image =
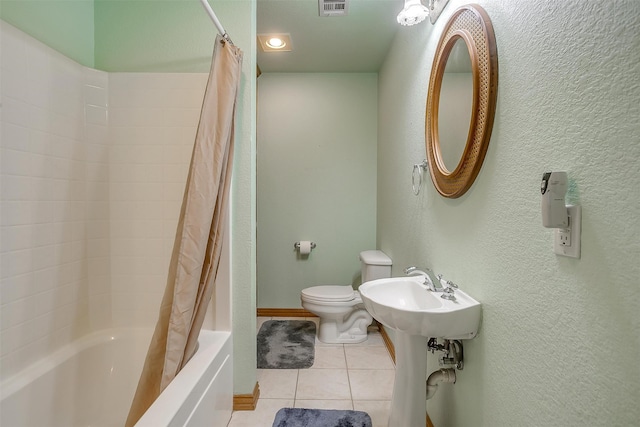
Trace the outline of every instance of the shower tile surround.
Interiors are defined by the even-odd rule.
[[[5,379],[52,351],[93,330],[109,327],[128,326],[145,327],[154,326],[163,289],[206,80],[207,74],[172,74],[106,73],[81,66],[1,20],[1,65],[2,123],[1,167],[1,192],[0,379]]]
[[[107,135],[107,101],[108,77],[106,73],[85,68],[31,38],[13,27],[1,22],[1,90],[2,94],[1,195],[1,340],[0,377],[5,378],[53,350],[94,329],[108,326],[111,320],[109,246]]]
[[[372,420],[373,427],[387,427],[387,423],[395,372],[395,367],[378,330],[370,329],[368,341],[358,344],[326,344],[316,340],[314,365],[308,369],[258,369],[258,380],[260,387],[260,397],[255,411],[235,411],[227,427],[271,427],[277,411],[284,407],[327,409],[347,409],[367,412]],[[287,318],[259,317],[257,331],[266,320],[286,320]],[[318,322],[318,317],[306,319]]]

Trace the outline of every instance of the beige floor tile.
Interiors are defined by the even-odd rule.
[[[293,407],[294,401],[291,399],[264,399],[261,397],[258,401],[255,411],[234,411],[227,427],[272,427],[277,411],[282,408],[289,407]]]
[[[329,399],[344,400],[351,400],[351,395],[348,375],[346,369],[308,369],[299,371],[298,382],[296,397],[297,399],[308,400],[325,400]]]
[[[351,410],[353,409],[353,405],[351,400],[302,400],[296,399],[294,404],[296,408],[321,409]]]
[[[349,379],[353,400],[391,400],[394,382],[395,370],[377,370],[355,369],[348,371]]]
[[[365,346],[363,347],[351,347],[345,346],[345,351],[348,369],[395,369],[393,362],[386,348],[382,347]]]
[[[315,348],[315,354],[314,363],[311,369],[324,369],[328,368],[341,369],[347,369],[344,348],[340,347],[319,346]]]
[[[344,344],[334,343],[325,343],[319,340],[316,334],[316,338],[315,343],[316,348],[321,347],[344,347]]]
[[[377,328],[372,327],[369,331],[367,342],[355,344],[325,344],[316,339],[316,351],[314,364],[311,369],[296,370],[258,369],[257,373],[260,386],[261,396],[255,411],[235,411],[227,427],[271,427],[277,411],[282,408],[289,407],[324,409],[350,409],[367,412],[370,416],[374,427],[387,427],[395,371],[395,367]],[[266,320],[313,320],[318,328],[319,318],[259,317],[257,321],[258,330]]]
[[[295,398],[298,375],[298,369],[257,369],[257,377],[260,389],[260,398],[275,399],[291,399]]]
[[[363,401],[353,400],[354,410],[368,413],[372,421],[372,427],[388,427],[388,419],[390,411],[391,401]]]
[[[367,340],[361,343],[353,345],[356,346],[385,346],[385,344],[382,338],[382,335],[377,331],[369,331],[367,336]]]

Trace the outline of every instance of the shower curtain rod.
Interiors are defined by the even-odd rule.
[[[231,39],[220,22],[215,13],[209,4],[207,0],[199,0],[207,13],[213,22],[222,38],[233,45]]]

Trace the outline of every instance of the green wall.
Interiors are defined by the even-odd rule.
[[[231,272],[232,320],[234,351],[234,394],[252,394],[257,381],[256,370],[256,357],[257,353],[256,332],[256,111],[256,69],[256,0],[234,0],[226,2],[210,2],[220,20],[236,45],[242,49],[244,54],[240,92],[237,106],[234,157],[234,170],[231,189]],[[214,25],[209,21],[210,28]]]
[[[435,26],[426,24],[400,29],[379,76],[378,220],[377,225],[378,247],[393,258],[395,276],[407,265],[430,266],[483,303],[483,317],[478,337],[464,342],[465,365],[455,385],[443,384],[427,407],[436,427],[569,426],[632,426],[640,421],[640,369],[637,362],[640,351],[640,172],[638,161],[640,157],[640,2],[627,0],[604,4],[593,0],[550,2],[482,0],[495,29],[499,59],[499,85],[495,125],[483,168],[471,190],[459,199],[441,198],[429,180],[418,198],[411,193],[411,165],[425,158],[424,117],[429,75],[436,45],[448,17],[465,1],[451,0]],[[568,200],[583,205],[582,258],[578,260],[554,255],[552,248],[552,231],[541,226],[539,183],[544,170],[567,170],[572,185]],[[429,372],[439,368],[437,358],[428,354]]]
[[[218,32],[198,0],[173,0],[169,1],[147,0],[95,0],[95,31],[96,35],[95,58],[96,67],[104,71],[157,72],[208,72],[212,50],[212,40]],[[221,17],[232,16],[238,5],[241,9],[243,3],[249,4],[249,0],[211,0],[210,3],[233,40],[235,35],[231,28],[232,24]]]
[[[116,72],[208,72],[212,50],[212,42],[218,32],[198,0],[0,0],[0,18],[79,63],[99,70]],[[233,39],[235,35],[231,30],[233,24],[221,18],[233,16],[247,4],[251,4],[251,0],[209,0],[219,18]],[[245,24],[239,28],[249,30]]]
[[[27,0],[0,0],[0,18],[16,27],[52,48],[81,64],[90,67],[94,67],[94,0],[59,0],[49,1]]]
[[[300,291],[306,287],[324,284],[360,284],[360,266],[358,255],[362,250],[375,249],[377,117],[377,74],[265,73],[259,78],[258,107],[258,185],[257,276],[258,308],[301,308]],[[318,246],[304,259],[294,250],[293,243],[302,240],[314,241]]]

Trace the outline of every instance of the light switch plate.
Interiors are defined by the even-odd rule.
[[[567,206],[570,228],[568,229],[554,229],[554,252],[559,255],[580,259],[581,255],[581,205],[569,205]]]

